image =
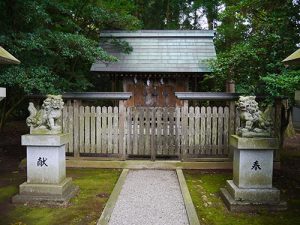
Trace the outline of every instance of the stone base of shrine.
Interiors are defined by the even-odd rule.
[[[72,178],[65,178],[61,183],[57,184],[33,184],[25,182],[20,185],[20,189],[19,194],[13,197],[12,200],[13,203],[20,203],[37,204],[60,205],[64,205],[68,204],[69,200],[76,195],[79,191],[79,187],[75,186],[72,182]]]
[[[230,211],[239,212],[257,212],[262,210],[273,211],[282,211],[287,209],[287,203],[280,200],[280,191],[275,188],[239,188],[234,184],[232,180],[228,180],[225,188],[221,188],[221,196],[225,204]]]

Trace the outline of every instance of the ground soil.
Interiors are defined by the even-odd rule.
[[[21,146],[21,135],[28,133],[29,131],[28,127],[26,125],[25,121],[13,121],[15,122],[11,122],[7,123],[3,130],[4,131],[0,131],[0,172],[12,171],[18,169],[18,165],[22,159],[26,157],[26,148],[23,146]]]
[[[283,149],[281,153],[281,170],[283,174],[291,179],[292,179],[296,180],[300,182],[300,133],[297,133],[294,137],[286,138],[286,139],[284,143]]]
[[[300,133],[296,133],[296,135],[292,137],[286,138],[284,142],[283,149],[286,152],[300,154]]]

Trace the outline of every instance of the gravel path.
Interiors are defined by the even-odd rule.
[[[109,225],[189,225],[188,220],[180,188],[177,177],[176,172],[172,171],[154,170],[131,170],[128,174],[112,214]]]

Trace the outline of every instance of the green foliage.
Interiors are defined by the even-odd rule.
[[[56,86],[59,82],[59,77],[54,74],[52,74],[48,67],[42,66],[20,67],[10,67],[3,71],[0,75],[0,79],[3,85],[8,87],[12,87],[20,89],[23,89],[25,93],[39,92],[43,94],[52,93],[58,93],[60,90]]]
[[[217,29],[217,36],[215,41],[218,54],[217,61],[210,63],[214,74],[207,77],[204,82],[210,81],[216,90],[224,90],[224,86],[225,80],[230,79],[235,80],[238,92],[243,92],[246,94],[259,94],[272,95],[271,92],[277,92],[271,89],[270,84],[266,90],[265,85],[266,79],[260,79],[269,75],[267,74],[281,74],[285,69],[281,61],[290,54],[297,49],[296,45],[299,41],[300,25],[297,21],[300,21],[299,8],[299,2],[290,0],[278,1],[268,0],[264,1],[252,0],[239,1],[223,0],[226,8],[219,16],[221,24]],[[282,95],[290,94],[286,92],[281,92]]]
[[[300,85],[300,70],[297,70],[293,71],[285,71],[282,73],[278,75],[279,74],[269,74],[265,77],[261,77],[261,80],[265,82],[266,92],[270,94],[269,95],[273,97],[276,96],[287,96],[291,99],[295,98],[294,97],[295,90],[299,89]]]
[[[91,66],[96,60],[106,61],[115,61],[118,59],[108,54],[99,46],[99,35],[102,29],[136,29],[140,27],[140,23],[138,19],[132,15],[135,9],[134,5],[131,1],[121,0],[67,0],[63,1],[57,0],[4,0],[0,2],[0,18],[0,44],[22,62],[20,65],[1,65],[0,70],[0,86],[4,86],[8,88],[7,97],[2,103],[1,111],[0,128],[8,117],[13,108],[18,104],[25,94],[32,94],[61,93],[67,91],[83,91],[93,86],[92,82],[93,78],[89,71]],[[103,86],[108,84],[101,83]]]
[[[15,55],[22,62],[18,69],[13,69],[8,66],[1,68],[0,74],[1,76],[0,85],[8,85],[12,87],[16,84],[19,88],[24,88],[24,92],[29,93],[46,93],[53,89],[57,92],[73,90],[79,91],[85,89],[91,85],[89,81],[89,69],[92,63],[97,60],[108,61],[116,61],[117,59],[109,55],[99,47],[99,32],[103,29],[134,29],[139,27],[139,22],[131,13],[134,6],[126,1],[109,1],[91,0],[87,1],[71,0],[66,1],[46,0],[18,0],[16,1],[2,1],[1,6],[2,9],[0,13],[1,19],[0,23],[2,28],[0,32],[0,38],[1,44]],[[18,85],[24,77],[33,83],[37,83],[39,85],[34,85],[29,82],[24,82],[22,86]],[[20,78],[15,78],[16,73],[20,73]],[[45,85],[41,84],[46,81]]]

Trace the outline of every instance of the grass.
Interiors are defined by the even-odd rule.
[[[10,203],[10,198],[18,192],[18,185],[25,180],[25,174],[16,174],[11,173],[1,174],[0,181],[0,225],[63,225],[68,224],[73,225],[88,225],[95,224],[100,216],[106,202],[122,170],[86,169],[67,169],[67,177],[72,177],[74,184],[80,186],[80,194],[71,200],[69,207],[49,207],[20,205],[14,205]]]
[[[268,212],[264,211],[257,213],[237,213],[229,212],[223,203],[219,195],[220,188],[225,186],[225,181],[232,178],[232,172],[214,172],[212,171],[208,172],[188,170],[184,172],[188,187],[200,221],[201,225],[279,225],[300,224],[300,194],[299,192],[300,184],[294,181],[278,175],[274,179],[274,186],[282,190],[281,198],[288,202],[288,210],[283,212]]]

